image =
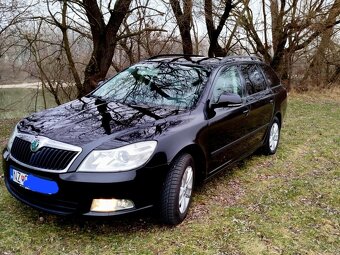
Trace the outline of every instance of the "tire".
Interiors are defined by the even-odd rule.
[[[177,157],[172,163],[169,171],[166,177],[162,188],[160,206],[161,219],[163,223],[171,225],[176,225],[180,223],[184,220],[187,215],[192,198],[192,188],[193,190],[195,172],[194,161],[190,154],[185,153]]]
[[[271,155],[275,154],[279,144],[280,136],[280,131],[281,127],[279,119],[275,116],[268,131],[268,135],[267,135],[265,143],[263,147],[263,153],[266,155]]]

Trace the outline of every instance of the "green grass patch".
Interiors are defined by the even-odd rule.
[[[34,112],[42,110],[46,108],[50,108],[57,105],[56,104],[51,93],[45,92],[43,97],[43,93],[41,89],[19,88],[0,88],[0,119],[7,119],[20,118]]]
[[[72,218],[68,219],[54,216],[39,212],[24,205],[12,198],[5,189],[3,178],[0,179],[0,253],[7,254],[338,254],[340,247],[340,169],[339,165],[340,151],[340,101],[337,97],[330,100],[327,96],[317,98],[307,95],[290,95],[287,113],[283,126],[280,146],[276,155],[268,157],[259,155],[254,155],[233,168],[217,176],[196,191],[189,215],[183,224],[173,228],[161,225],[154,217],[147,215],[139,215],[128,217],[104,219]],[[16,119],[0,120],[0,142],[4,147],[4,142],[10,133]]]

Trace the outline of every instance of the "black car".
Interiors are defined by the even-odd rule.
[[[220,58],[208,58],[200,56],[174,55],[163,55],[148,59],[131,66],[105,82],[87,96],[60,106],[37,113],[23,119],[16,126],[3,153],[5,183],[8,190],[15,198],[37,209],[60,215],[80,214],[94,216],[118,215],[137,211],[152,207],[158,208],[164,222],[170,224],[178,224],[186,217],[190,203],[194,185],[205,180],[221,170],[261,149],[266,154],[274,154],[278,146],[281,127],[287,104],[287,95],[278,78],[271,68],[255,57],[243,56]]]

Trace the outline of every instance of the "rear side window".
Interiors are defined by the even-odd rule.
[[[241,65],[241,71],[245,80],[246,90],[248,95],[254,94],[262,91],[266,89],[266,83],[263,75],[257,67],[256,65],[252,64],[249,64],[245,65]]]
[[[261,67],[266,78],[269,86],[272,87],[274,87],[280,84],[280,80],[276,74],[271,67],[270,67],[266,65],[261,65]]]

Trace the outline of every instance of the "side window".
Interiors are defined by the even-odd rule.
[[[262,74],[255,64],[248,64],[246,65],[242,65],[241,67],[241,71],[243,75],[245,80],[246,90],[248,95],[254,94],[264,90],[266,89],[266,85],[265,80]]]
[[[217,103],[219,99],[222,94],[232,93],[240,95],[242,98],[243,94],[242,91],[242,87],[239,74],[236,66],[230,66],[221,72],[216,79],[213,89],[212,100],[213,103]]]
[[[261,67],[266,78],[269,86],[272,87],[274,87],[280,84],[280,80],[271,67],[270,67],[266,65],[261,65]]]

